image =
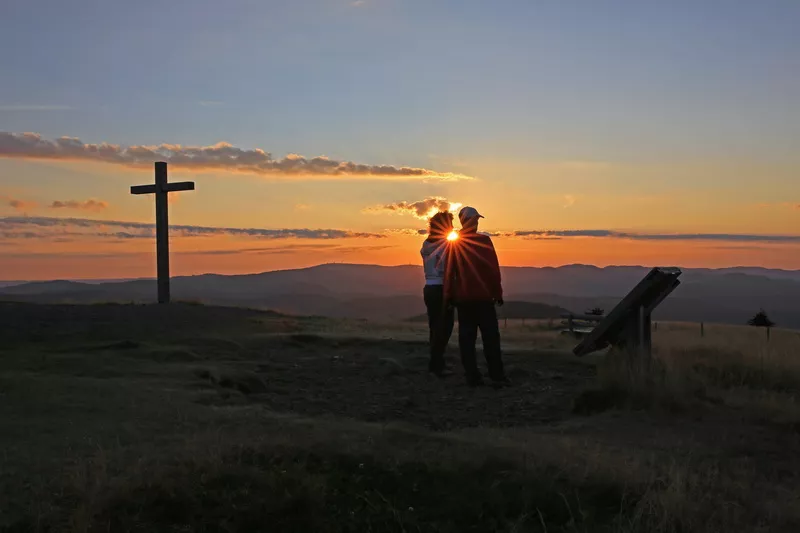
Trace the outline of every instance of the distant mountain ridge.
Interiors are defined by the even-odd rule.
[[[213,274],[174,277],[171,282],[173,299],[197,301],[213,304],[266,308],[286,313],[386,320],[405,319],[425,313],[420,291],[424,282],[421,267],[413,265],[387,267],[381,266],[337,263],[298,269],[232,276]],[[779,326],[800,328],[800,271],[776,270],[753,267],[734,267],[722,269],[684,269],[681,286],[656,311],[656,319],[737,323],[742,325],[762,307]],[[503,267],[503,282],[507,300],[547,305],[578,312],[594,307],[610,310],[651,268],[640,266],[624,266],[598,267],[586,265],[568,265],[560,267]],[[0,287],[0,299],[50,303],[86,303],[110,301],[151,302],[155,300],[155,281],[146,279],[103,283],[66,281],[36,282]]]

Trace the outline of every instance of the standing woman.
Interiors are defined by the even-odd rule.
[[[439,212],[430,218],[428,236],[423,243],[421,250],[426,283],[424,289],[423,294],[428,316],[430,351],[429,371],[439,377],[443,377],[445,368],[444,353],[452,333],[454,325],[454,308],[447,303],[444,296],[445,267],[447,263],[449,250],[448,237],[453,230],[453,215],[449,212]]]

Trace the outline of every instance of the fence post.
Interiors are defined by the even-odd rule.
[[[659,323],[655,322],[653,324],[654,327],[654,331],[657,331],[658,329],[658,324]]]
[[[768,342],[770,339],[770,332],[771,328],[769,327],[767,327],[766,330],[766,335]]]
[[[507,322],[508,318],[506,317],[504,317],[504,329],[507,329]]]
[[[704,337],[704,324],[702,321],[700,324],[700,331],[701,337]]]

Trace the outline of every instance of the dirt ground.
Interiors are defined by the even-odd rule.
[[[590,384],[595,373],[593,367],[579,361],[531,351],[505,354],[505,362],[512,385],[496,390],[489,386],[474,389],[467,387],[456,351],[452,348],[448,357],[453,374],[442,380],[427,373],[427,347],[424,342],[414,341],[325,338],[317,335],[295,334],[283,339],[265,340],[257,347],[261,352],[260,362],[237,364],[239,372],[216,378],[216,386],[226,378],[225,386],[245,392],[246,401],[262,404],[275,411],[287,411],[308,415],[332,415],[368,421],[404,421],[434,430],[449,430],[472,426],[491,427],[527,426],[552,423],[570,417],[574,398]],[[261,382],[254,386],[247,384],[257,377]],[[217,370],[211,369],[209,374],[213,377]]]

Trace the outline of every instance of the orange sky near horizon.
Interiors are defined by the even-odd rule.
[[[568,264],[671,266],[692,267],[762,266],[775,268],[800,269],[800,247],[796,244],[693,241],[654,241],[599,237],[575,237],[555,239],[532,239],[517,237],[495,237],[494,241],[502,266],[558,266]],[[173,275],[194,275],[207,273],[246,274],[280,269],[299,268],[334,262],[388,265],[419,264],[419,250],[423,237],[393,235],[383,238],[348,238],[325,241],[301,239],[289,239],[277,241],[225,237],[171,237],[171,271]],[[0,280],[95,279],[111,279],[153,277],[155,272],[155,248],[153,239],[144,238],[114,242],[52,242],[29,245],[23,250],[11,251],[5,245],[0,268]]]
[[[383,181],[380,176],[350,181],[346,177],[321,181],[300,176],[256,177],[243,173],[193,171],[171,165],[170,181],[195,180],[198,190],[170,195],[170,224],[188,228],[171,237],[173,275],[210,273],[239,274],[338,262],[390,265],[418,264],[422,236],[413,233],[425,227],[424,213],[458,203],[474,205],[486,216],[480,229],[498,233],[494,240],[502,264],[510,266],[555,266],[578,263],[599,265],[662,265],[692,267],[757,266],[800,270],[800,210],[788,194],[781,197],[757,188],[712,188],[703,184],[725,177],[740,182],[754,167],[733,168],[728,164],[681,167],[694,188],[665,180],[675,164],[635,166],[585,163],[502,162],[491,159],[439,163],[442,171],[479,176],[475,181]],[[0,280],[87,279],[153,277],[155,269],[152,196],[130,196],[129,185],[151,182],[153,172],[94,162],[0,159],[0,173],[28,177],[16,185],[0,187]],[[778,181],[788,180],[790,167],[767,165]],[[553,231],[547,238],[531,238],[530,233]],[[76,195],[75,190],[93,191],[92,195]],[[338,230],[333,237],[318,228]]]

